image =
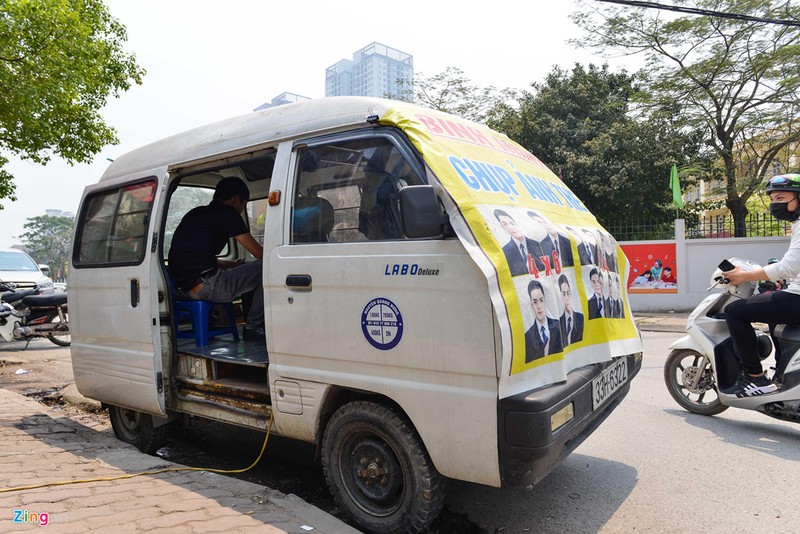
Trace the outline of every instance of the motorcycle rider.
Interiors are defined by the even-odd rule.
[[[766,191],[770,198],[770,214],[777,219],[792,222],[792,233],[789,248],[782,259],[763,268],[747,270],[737,266],[724,274],[734,286],[749,281],[769,280],[776,281],[787,279],[788,285],[783,290],[761,293],[751,297],[733,302],[725,308],[725,318],[734,344],[734,348],[742,370],[734,385],[720,392],[731,397],[746,397],[767,394],[777,391],[777,386],[764,375],[757,349],[757,339],[751,323],[756,322],[774,324],[800,324],[800,220],[800,174],[785,174],[772,177],[767,184]]]

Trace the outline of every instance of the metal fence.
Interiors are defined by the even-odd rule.
[[[674,219],[662,220],[643,220],[610,221],[604,224],[605,229],[613,235],[617,241],[664,240],[674,239]],[[686,234],[686,239],[735,237],[735,225],[732,215],[721,215],[708,217],[699,217],[687,216],[685,220]],[[791,224],[784,221],[779,221],[767,214],[761,213],[751,213],[746,216],[745,221],[746,237],[767,236],[783,236],[791,234]]]

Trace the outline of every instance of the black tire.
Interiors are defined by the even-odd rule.
[[[63,347],[67,347],[71,345],[71,335],[69,331],[68,319],[68,315],[65,311],[65,320],[63,324],[59,323],[57,315],[54,319],[54,323],[56,326],[56,331],[48,333],[47,339],[49,340],[54,344]]]
[[[420,532],[436,519],[442,508],[445,494],[445,479],[436,470],[421,440],[409,422],[391,408],[371,402],[360,401],[347,404],[335,412],[326,426],[322,444],[322,463],[327,483],[337,503],[358,528],[367,532],[383,533],[396,532]]]
[[[680,349],[672,352],[667,359],[664,368],[664,377],[669,393],[677,403],[686,410],[696,414],[711,416],[718,414],[726,410],[727,406],[721,403],[717,389],[716,381],[711,368],[711,361],[695,351],[686,349]],[[696,377],[698,373],[703,373],[696,387],[691,385],[691,381]]]
[[[56,345],[63,347],[69,347],[71,344],[71,336],[68,332],[63,334],[59,333],[52,333],[52,332],[48,334],[47,339]]]
[[[116,406],[109,406],[109,413],[110,421],[116,437],[122,441],[133,445],[143,452],[149,454],[153,454],[165,444],[166,438],[167,424],[159,427],[154,427],[152,415]]]

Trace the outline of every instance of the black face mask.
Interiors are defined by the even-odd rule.
[[[788,211],[788,205],[791,201],[789,202],[771,202],[769,206],[770,214],[775,218],[779,220],[789,221],[794,222],[800,215],[797,211]]]

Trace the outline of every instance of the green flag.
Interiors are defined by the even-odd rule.
[[[679,179],[676,165],[673,163],[670,176],[670,188],[672,192],[673,202],[677,208],[682,209],[683,207],[683,203]]]

